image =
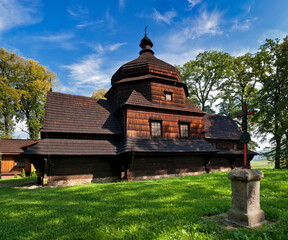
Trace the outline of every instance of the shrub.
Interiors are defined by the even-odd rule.
[[[26,177],[26,174],[24,169],[22,169],[21,177]]]
[[[37,176],[36,171],[37,170],[33,170],[32,172],[31,170],[30,177],[36,177]]]
[[[14,178],[18,178],[18,175],[16,174],[14,174]]]

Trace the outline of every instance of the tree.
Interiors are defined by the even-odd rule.
[[[19,101],[21,97],[22,91],[15,88],[16,84],[20,79],[20,73],[19,69],[21,65],[21,58],[14,53],[7,51],[2,47],[0,50],[0,137],[6,138],[10,138],[13,132],[15,123],[14,123],[13,119],[15,115],[16,111],[19,107]]]
[[[26,125],[28,129],[28,134],[31,139],[39,139],[39,131],[42,126],[43,122],[44,114],[44,105],[47,91],[51,88],[55,80],[56,74],[47,69],[36,61],[31,59],[25,60],[24,58],[23,64],[23,68],[21,74],[21,80],[16,87],[24,91],[25,92],[21,97],[20,101],[21,107],[17,114],[18,119],[26,120]]]
[[[91,97],[97,99],[107,99],[105,98],[105,94],[106,94],[108,90],[105,88],[102,88],[98,89],[95,93],[94,91]]]
[[[249,108],[255,102],[254,99],[257,92],[256,83],[257,85],[258,80],[255,75],[256,67],[255,63],[256,59],[252,54],[248,53],[244,55],[237,57],[232,57],[232,61],[230,65],[229,72],[226,80],[222,82],[221,86],[219,88],[220,92],[218,96],[221,100],[220,104],[218,104],[219,109],[219,113],[225,115],[229,116],[233,116],[242,111],[243,111],[244,102],[249,103]]]
[[[288,52],[288,36],[286,36],[281,44],[279,39],[274,40],[266,39],[266,43],[259,47],[259,51],[257,54],[259,58],[258,65],[259,70],[258,75],[263,88],[259,92],[258,100],[260,112],[259,113],[259,131],[265,138],[269,132],[273,136],[270,142],[271,146],[269,154],[274,156],[275,162],[275,168],[287,167],[288,160],[287,157],[287,147],[288,124],[287,120],[288,114],[288,109],[287,105],[288,99],[288,68],[287,64]]]
[[[14,120],[25,120],[28,130],[29,137],[36,140],[39,136],[39,131],[42,125],[44,114],[44,104],[47,92],[54,83],[56,74],[48,70],[37,62],[33,60],[23,58],[2,48],[0,52],[0,97],[0,101],[1,133],[1,137],[10,137],[13,131]]]
[[[191,97],[190,100],[204,111],[208,112],[212,112],[212,104],[216,101],[216,96],[215,92],[219,86],[220,82],[226,77],[228,67],[229,68],[231,60],[231,56],[227,53],[220,52],[216,51],[206,51],[197,55],[195,60],[192,60],[184,64],[183,67],[180,67],[180,74],[184,83],[186,83]]]

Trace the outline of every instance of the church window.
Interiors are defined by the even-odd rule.
[[[165,95],[166,101],[172,101],[172,92],[166,92],[165,90]]]
[[[15,167],[25,167],[25,160],[23,159],[16,159],[15,162]]]
[[[180,122],[179,124],[180,132],[180,137],[186,138],[184,137],[189,137],[189,123]]]
[[[158,121],[152,120],[150,121],[151,135],[151,136],[158,137],[162,136],[162,122],[157,120]]]

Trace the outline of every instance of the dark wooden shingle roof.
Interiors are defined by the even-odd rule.
[[[174,153],[191,153],[195,152],[200,153],[212,153],[218,151],[206,141],[197,139],[178,139],[156,138],[152,138],[130,137],[125,137],[119,145],[117,151],[118,154],[126,152],[147,152],[151,153],[151,152],[155,153],[159,152]]]
[[[34,141],[34,140],[16,139],[0,139],[0,154],[3,153],[21,153],[24,151],[21,148],[21,146],[35,142]]]
[[[204,117],[204,122],[205,138],[210,139],[235,140],[239,140],[242,133],[241,129],[238,127],[234,120],[229,117],[212,114],[205,114]]]
[[[189,101],[190,100],[185,99],[185,105],[183,108],[169,105],[162,105],[153,103],[148,100],[140,93],[135,90],[134,89],[124,104],[125,105],[129,105],[147,107],[160,109],[167,110],[174,110],[188,112],[199,113],[204,114],[204,112]]]
[[[233,156],[237,155],[243,157],[244,153],[244,152],[243,148],[242,150],[224,149],[216,149],[219,151],[215,154],[220,155],[235,155]],[[250,150],[248,150],[247,154],[254,155],[258,155],[258,153]]]
[[[74,133],[79,133],[118,134],[122,134],[122,131],[117,119],[113,113],[114,109],[114,105],[111,101],[102,99],[98,100],[88,97],[52,92],[48,92],[45,108],[45,114],[43,128],[40,132],[51,132]]]
[[[116,155],[116,146],[117,142],[114,140],[91,140],[69,139],[50,139],[46,138],[41,140],[37,143],[27,148],[24,154],[33,155],[37,154],[38,155]]]
[[[159,59],[154,56],[152,51],[145,51],[136,59],[125,64],[120,67],[117,71],[112,77],[111,79],[111,83],[112,85],[118,82],[122,81],[122,79],[126,79],[132,77],[144,75],[148,74],[152,74],[167,78],[168,78],[172,81],[177,81],[182,82],[178,71],[177,68]]]

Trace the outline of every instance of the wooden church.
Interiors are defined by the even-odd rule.
[[[114,181],[118,179],[136,180],[189,175],[229,169],[243,165],[243,146],[239,141],[242,132],[231,118],[217,115],[207,114],[187,100],[188,92],[187,87],[181,80],[179,73],[175,67],[155,57],[152,48],[153,44],[146,34],[140,44],[141,50],[138,58],[121,66],[111,78],[111,87],[105,96],[107,100],[98,100],[88,97],[52,92],[48,92],[46,101],[44,122],[40,140],[24,147],[24,152],[36,168],[38,173],[51,184],[68,184],[103,181]],[[256,154],[250,151],[250,160]]]

